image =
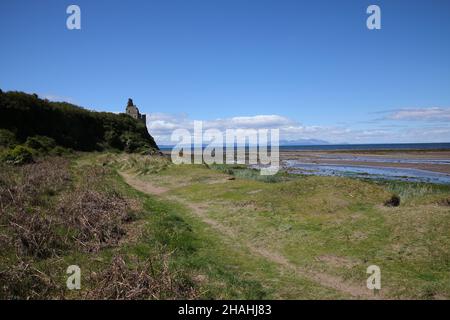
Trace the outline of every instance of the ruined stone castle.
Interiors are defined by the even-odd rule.
[[[133,104],[133,100],[130,98],[129,100],[128,98],[128,103],[126,109],[126,114],[127,114],[136,119],[142,121],[145,125],[146,123],[146,115],[144,114],[140,114],[139,109]]]

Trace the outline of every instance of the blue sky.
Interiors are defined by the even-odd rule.
[[[0,1],[0,89],[35,93],[53,100],[67,100],[93,110],[122,111],[131,96],[143,113],[149,114],[149,130],[160,143],[166,143],[171,131],[177,127],[190,127],[194,119],[205,120],[210,127],[279,127],[283,139],[321,139],[336,143],[419,142],[450,142],[450,0],[384,1],[347,0],[339,1],[238,0],[78,1],[49,0],[31,1]],[[366,8],[371,4],[380,5],[382,15],[382,30],[369,31],[366,26]],[[66,7],[75,3],[81,7],[81,30],[67,30],[66,25]]]

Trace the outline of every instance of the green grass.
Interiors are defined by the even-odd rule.
[[[199,279],[201,298],[210,299],[229,299],[314,298],[317,292],[321,292],[321,297],[335,298],[341,296],[332,290],[322,288],[307,280],[287,275],[279,275],[276,265],[250,253],[243,246],[228,239],[224,239],[208,226],[200,221],[183,205],[169,201],[158,200],[154,197],[139,192],[135,193],[144,200],[145,207],[150,213],[145,217],[146,231],[142,239],[136,244],[122,248],[122,252],[135,253],[143,258],[156,248],[161,248],[172,253],[172,262],[176,269],[188,271],[194,279]],[[277,274],[275,280],[273,274]],[[315,288],[308,291],[307,288]]]
[[[393,193],[399,195],[404,201],[413,203],[415,200],[419,203],[422,203],[432,201],[437,198],[443,198],[450,196],[450,186],[437,184],[419,183],[396,181],[389,182],[379,183]]]
[[[139,261],[167,254],[170,272],[196,287],[198,298],[215,299],[340,299],[352,297],[294,272],[274,260],[255,253],[248,244],[285,257],[289,263],[301,269],[338,277],[354,285],[365,285],[367,267],[372,264],[380,265],[382,273],[382,293],[389,298],[409,298],[432,299],[450,297],[450,208],[441,201],[450,197],[449,187],[424,184],[367,181],[338,177],[292,176],[281,173],[270,179],[260,178],[257,171],[238,166],[172,165],[166,158],[104,153],[87,153],[70,156],[70,183],[61,188],[43,191],[39,203],[43,210],[51,211],[62,195],[73,192],[78,184],[86,183],[86,188],[108,194],[118,194],[136,203],[133,213],[133,221],[127,226],[130,239],[95,253],[82,252],[75,248],[69,248],[60,256],[33,261],[33,267],[50,276],[51,280],[64,286],[66,278],[65,270],[69,264],[78,264],[82,270],[82,290],[75,292],[63,291],[65,298],[83,298],[96,284],[90,280],[90,275],[105,270],[116,255],[123,256],[131,268]],[[139,179],[167,189],[165,195],[153,196],[137,191],[124,182],[118,171],[134,172]],[[213,227],[196,214],[187,204],[202,205],[206,216],[233,232],[231,236]],[[18,262],[15,251],[3,249],[0,255],[0,266],[13,265]],[[402,201],[399,207],[389,208],[382,205],[393,193],[401,195]],[[106,173],[101,180],[84,180],[92,168],[101,168]]]
[[[203,166],[184,166],[168,166],[160,173],[141,176],[142,180],[170,188],[168,193],[191,202],[206,205],[208,216],[235,231],[238,243],[251,243],[282,254],[292,263],[309,270],[319,270],[325,273],[339,276],[353,283],[364,285],[366,277],[365,269],[372,264],[380,265],[382,272],[384,293],[391,298],[437,298],[450,296],[450,277],[448,271],[450,267],[450,211],[448,206],[439,204],[442,199],[449,199],[449,186],[395,182],[373,182],[341,177],[293,177],[281,175],[272,183],[256,178],[253,170],[235,166],[217,166],[210,170]],[[401,207],[389,208],[382,205],[393,194],[399,194],[402,199]],[[272,279],[280,277],[276,269],[263,276]],[[283,291],[277,286],[277,294]],[[232,175],[236,180],[227,180]],[[290,285],[290,290],[297,290]]]
[[[261,175],[259,169],[249,168],[244,165],[238,165],[216,164],[212,164],[214,165],[206,166],[212,169],[217,170],[223,173],[231,175],[237,178],[239,178],[260,181],[270,183],[281,182],[285,178],[285,174],[281,172],[274,175]]]

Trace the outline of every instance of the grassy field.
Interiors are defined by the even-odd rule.
[[[172,165],[166,158],[119,154],[89,153],[63,158],[43,159],[34,164],[18,167],[3,165],[0,172],[1,219],[0,224],[0,298],[174,299],[178,298],[249,299],[356,299],[391,298],[448,299],[450,295],[450,187],[421,184],[369,182],[346,178],[293,176],[281,173],[274,177],[261,177],[256,171],[237,166]],[[366,288],[366,268],[374,263],[382,269],[382,289],[376,296]],[[69,292],[65,287],[67,265],[78,264],[82,271],[82,290]],[[383,205],[394,193],[400,196],[402,204],[396,208]]]
[[[189,218],[202,221],[228,245],[240,246],[250,254],[245,260],[264,259],[272,269],[260,267],[249,271],[252,276],[257,278],[274,298],[315,298],[351,297],[371,298],[364,286],[367,278],[366,269],[371,264],[379,265],[382,272],[382,288],[380,295],[385,298],[422,298],[429,299],[450,297],[450,209],[449,204],[450,188],[446,186],[393,182],[381,183],[336,177],[292,176],[280,174],[274,177],[262,177],[253,171],[239,167],[176,166],[147,163],[138,160],[118,159],[119,169],[137,174],[130,183],[151,193],[150,185],[156,187],[159,197],[181,203],[190,208]],[[401,205],[395,208],[383,205],[394,193],[401,197]],[[160,168],[156,170],[136,168],[136,161],[142,166]]]

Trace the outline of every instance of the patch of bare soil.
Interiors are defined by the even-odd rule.
[[[327,264],[333,267],[338,267],[351,268],[357,265],[359,263],[349,258],[336,256],[334,255],[322,255],[317,258],[318,260]]]
[[[143,181],[139,179],[137,179],[134,175],[124,172],[119,172],[119,173],[124,179],[127,184],[131,185],[136,189],[142,192],[154,195],[160,195],[167,192],[169,190],[165,188],[157,186],[147,181]]]
[[[208,181],[207,184],[213,185],[214,184],[220,184],[229,182],[229,178],[224,178],[222,179],[216,179]]]
[[[249,194],[250,194],[250,195],[258,193],[262,191],[263,190],[259,189],[257,190],[253,190],[246,193]]]

